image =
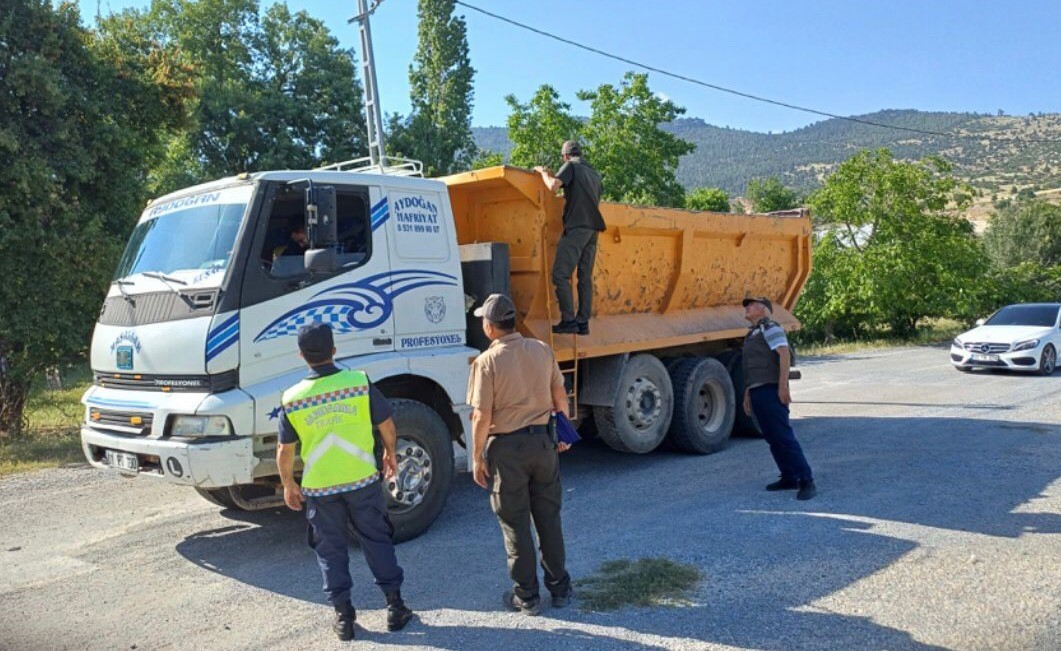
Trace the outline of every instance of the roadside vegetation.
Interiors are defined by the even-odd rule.
[[[576,581],[578,605],[585,611],[610,611],[629,606],[641,608],[668,606],[681,606],[690,604],[691,593],[698,587],[704,577],[696,566],[679,563],[665,558],[642,558],[637,560],[621,559],[603,562],[595,574]]]
[[[91,383],[91,375],[86,365],[78,365],[67,368],[61,379],[62,388],[52,389],[42,380],[35,383],[29,395],[25,412],[26,422],[20,435],[16,436],[0,437],[0,478],[12,474],[84,461],[79,436],[79,425],[83,417],[83,406],[79,403],[81,396]]]

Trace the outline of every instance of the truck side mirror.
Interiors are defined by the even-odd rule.
[[[320,248],[307,250],[304,255],[304,265],[306,270],[312,273],[330,273],[336,271],[339,267],[338,254],[335,247],[333,246],[326,248]]]
[[[305,214],[306,230],[310,245],[304,256],[304,265],[306,270],[312,273],[329,273],[338,270],[337,235],[337,204],[336,191],[333,186],[317,185],[310,181],[305,191]]]
[[[307,235],[310,242],[310,249],[328,248],[336,246],[337,241],[337,206],[336,191],[333,186],[316,185],[310,182],[305,191],[305,211]]]

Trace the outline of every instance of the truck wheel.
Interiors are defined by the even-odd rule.
[[[742,359],[742,353],[738,351],[726,351],[717,358],[725,365],[729,372],[733,387],[736,405],[733,434],[746,437],[762,438],[762,432],[755,417],[745,414],[743,407],[743,397],[745,386]]]
[[[206,500],[218,506],[228,509],[239,509],[238,505],[232,499],[229,488],[207,489],[197,487],[195,490]]]
[[[623,368],[613,405],[609,407],[594,407],[594,418],[600,438],[609,446],[618,451],[642,454],[650,452],[660,445],[670,426],[674,402],[671,380],[664,365],[654,355],[640,354],[630,358]]]
[[[423,403],[408,399],[391,399],[398,438],[397,448],[398,473],[384,484],[388,494],[388,511],[395,529],[394,540],[400,542],[414,538],[429,528],[441,511],[448,497],[454,474],[453,449],[449,429],[438,413]]]
[[[712,358],[688,358],[671,367],[670,371],[674,394],[674,411],[669,433],[670,440],[678,450],[699,454],[710,454],[723,448],[730,437],[733,428],[736,407],[733,385],[728,371],[722,363]]]

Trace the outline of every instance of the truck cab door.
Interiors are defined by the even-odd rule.
[[[304,363],[298,354],[297,333],[302,326],[315,322],[328,323],[334,329],[337,358],[393,351],[393,311],[382,282],[390,273],[388,234],[385,229],[373,228],[371,205],[378,203],[379,189],[371,186],[330,184],[336,187],[340,268],[332,274],[308,273],[304,267],[304,253],[300,232],[304,225],[304,196],[302,187],[296,190],[275,182],[268,190],[258,222],[253,251],[258,253],[258,259],[249,261],[243,284],[240,335],[241,357],[241,385],[249,388],[303,367]]]
[[[388,214],[385,223],[389,233],[390,257],[395,288],[403,294],[395,311],[395,346],[397,350],[417,350],[465,344],[466,321],[463,288],[460,278],[460,258],[448,195],[444,187],[436,183],[424,183],[422,188],[403,186],[387,189]]]

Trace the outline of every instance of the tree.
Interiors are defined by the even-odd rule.
[[[392,118],[388,149],[396,154],[422,160],[426,175],[438,176],[468,169],[472,159],[478,151],[471,134],[471,120],[474,70],[470,63],[464,18],[454,16],[455,0],[418,0],[418,46],[409,74],[412,111],[408,119]]]
[[[728,194],[723,190],[719,188],[700,187],[690,192],[685,196],[685,207],[692,210],[698,210],[729,213],[731,209]]]
[[[748,182],[746,192],[747,198],[751,201],[753,212],[762,213],[794,209],[799,206],[799,197],[795,191],[785,187],[777,177],[770,177],[763,179],[753,179]]]
[[[949,209],[966,207],[952,202],[956,196],[964,196],[962,185],[952,176],[950,166],[939,158],[915,162],[896,161],[887,149],[860,152],[840,166],[808,200],[824,232],[814,246],[814,268],[796,313],[810,332],[858,335],[887,326],[893,336],[911,335],[920,319],[931,317],[948,317],[968,320],[981,312],[987,299],[983,279],[988,270],[987,258],[969,223]]]
[[[512,165],[527,168],[543,166],[556,172],[562,164],[561,147],[564,141],[578,138],[581,123],[569,113],[570,106],[560,100],[558,93],[550,85],[541,85],[527,104],[521,104],[514,95],[508,95],[505,99],[512,111],[507,119],[508,137],[513,144],[510,159]]]
[[[0,179],[0,270],[5,280],[0,286],[0,301],[7,307],[0,317],[0,433],[19,433],[30,385],[42,369],[70,360],[84,351],[116,258],[137,214],[145,203],[146,164],[161,151],[160,132],[177,122],[184,109],[180,84],[148,84],[137,66],[108,58],[114,51],[96,48],[91,34],[81,27],[76,6],[64,3],[55,9],[47,0],[30,0],[7,4],[0,16]]]
[[[490,167],[499,166],[504,164],[504,155],[501,153],[483,149],[480,149],[476,157],[472,162],[471,166],[473,170],[483,169]]]
[[[158,51],[168,54],[165,60],[175,60],[192,80],[195,101],[190,103],[186,123],[168,135],[165,155],[152,168],[153,192],[162,193],[193,183],[245,171],[281,168],[307,168],[365,154],[364,120],[353,52],[342,48],[322,23],[303,12],[292,14],[284,3],[275,4],[260,18],[257,0],[155,0],[148,10],[127,10],[99,22],[100,40],[123,57],[156,76],[166,70],[159,62]]]
[[[589,161],[603,175],[603,198],[630,203],[677,207],[684,205],[684,188],[676,181],[676,171],[680,157],[693,151],[696,146],[659,128],[685,113],[684,109],[650,91],[647,75],[627,72],[618,87],[605,83],[593,91],[582,91],[577,94],[579,100],[591,102],[591,116],[581,129],[583,149]]]
[[[985,247],[994,264],[1001,269],[1017,266],[1022,263],[1030,262],[1043,267],[1061,266],[1061,207],[1041,200],[1003,204],[992,217],[984,236]]]

